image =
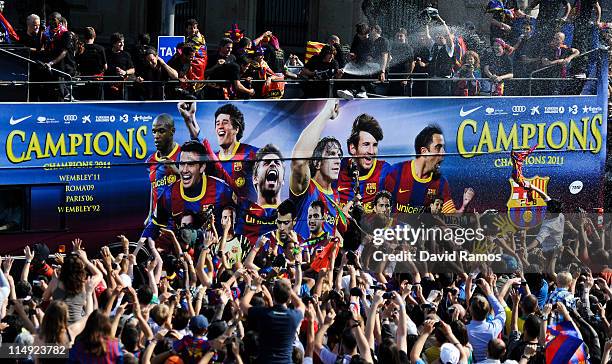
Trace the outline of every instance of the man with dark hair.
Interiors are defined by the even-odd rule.
[[[84,34],[84,42],[83,47],[78,53],[77,51],[76,59],[81,76],[86,76],[95,77],[97,78],[89,78],[89,80],[100,80],[107,68],[106,54],[103,47],[94,43],[96,36],[94,28],[86,26]],[[84,100],[104,100],[102,84],[94,84],[92,85],[83,85],[79,90],[79,99]]]
[[[309,236],[302,245],[302,248],[308,249],[308,251],[311,256],[326,246],[329,239],[329,234],[324,231],[324,218],[326,211],[325,204],[319,200],[314,200],[308,208],[308,217]]]
[[[307,220],[308,209],[313,201],[320,200],[325,204],[326,210],[324,230],[331,235],[335,235],[338,220],[345,222],[338,213],[339,205],[339,196],[337,191],[332,188],[339,175],[342,155],[342,148],[340,142],[333,137],[327,137],[321,138],[321,134],[325,128],[329,120],[338,116],[338,104],[336,100],[328,100],[321,111],[309,125],[303,130],[294,147],[292,154],[290,184],[290,198],[296,203],[298,214],[298,219],[295,230],[302,236],[309,236],[309,230]],[[347,211],[353,204],[347,204]],[[340,226],[342,231],[347,226]]]
[[[415,145],[416,159],[398,163],[392,166],[385,180],[385,189],[391,192],[394,197],[392,211],[411,214],[419,214],[437,198],[443,199],[442,213],[449,213],[463,212],[474,196],[474,191],[470,188],[465,189],[463,197],[463,204],[460,209],[456,209],[452,198],[448,181],[439,173],[440,166],[444,159],[445,149],[444,137],[441,128],[436,125],[428,125],[415,137]]]
[[[226,99],[239,94],[243,94],[251,96],[255,96],[255,90],[249,85],[245,85],[240,81],[242,73],[244,73],[248,67],[250,61],[244,56],[235,57],[232,53],[233,41],[229,38],[222,38],[219,44],[217,53],[211,56],[208,61],[208,66],[204,76],[211,80],[228,80],[229,82],[225,83],[213,84],[209,83],[202,89],[201,98],[210,99]]]
[[[45,66],[48,72],[52,72],[52,68],[74,76],[76,70],[76,64],[74,61],[75,49],[73,40],[71,34],[66,27],[61,24],[62,15],[57,12],[53,12],[49,17],[49,25],[43,35],[42,43],[45,53]],[[73,96],[68,94],[68,89],[64,83],[60,83],[53,87],[52,91],[48,93],[47,97],[51,97],[46,101],[63,101]],[[54,72],[49,75],[53,81],[64,81],[64,77],[60,76]]]
[[[253,181],[253,170],[252,161],[256,159],[256,155],[258,148],[244,143],[240,143],[244,133],[245,127],[244,116],[240,110],[233,104],[225,104],[217,109],[215,113],[215,131],[220,149],[216,154],[221,163],[223,168],[232,181],[225,181],[234,187],[238,196],[246,198],[252,201],[257,201],[257,195],[254,188]],[[178,107],[187,125],[192,139],[199,139],[200,127],[196,119],[196,104],[192,103],[183,107]]]
[[[507,359],[512,360],[520,361],[525,351],[525,347],[529,345],[538,346],[541,324],[541,319],[535,314],[530,314],[525,318],[522,333],[518,331],[518,327],[513,327],[510,332],[507,351],[508,353]],[[529,363],[535,364],[543,361],[542,352],[540,350],[537,355],[540,356],[529,360]],[[537,359],[542,360],[542,361],[538,361]]]
[[[188,83],[189,80],[195,80],[195,75],[192,71],[193,63],[195,56],[195,52],[192,46],[186,43],[180,43],[177,46],[177,51],[172,58],[168,61],[168,65],[178,73],[178,78],[181,82],[180,87],[173,87],[169,97],[176,99],[196,99],[195,93],[196,91],[195,83]]]
[[[426,24],[426,34],[431,48],[428,69],[429,77],[436,78],[452,78],[452,70],[454,63],[454,53],[453,38],[450,29],[442,18],[438,15],[435,19],[437,19],[443,27],[435,28],[433,38],[430,34],[429,24]],[[443,96],[450,95],[450,87],[451,83],[446,81],[430,81],[429,84],[430,85],[429,96]]]
[[[276,229],[264,237],[266,241],[263,247],[263,252],[269,253],[278,247],[275,255],[282,255],[285,249],[296,247],[300,247],[303,243],[303,235],[297,233],[294,229],[296,225],[297,212],[295,204],[289,199],[287,199],[280,204],[277,209]]]
[[[200,32],[198,27],[198,23],[196,19],[188,19],[186,22],[186,31],[185,44],[190,45],[194,50],[197,56],[203,57],[206,52],[206,41],[204,36]]]
[[[337,52],[333,46],[329,45],[324,45],[321,50],[320,53],[312,57],[305,65],[300,74],[314,81],[305,83],[304,88],[305,97],[307,98],[328,97],[329,90],[328,89],[328,82],[319,82],[322,80],[327,80],[341,77],[343,72],[340,68],[338,63],[335,59]]]
[[[235,57],[232,56],[233,42],[230,38],[225,37],[220,40],[218,45],[217,52],[212,55],[209,59],[208,63],[209,67],[206,72],[206,76],[210,79],[209,73],[213,71],[214,67],[218,65],[222,65],[226,63],[230,63],[235,61]]]
[[[160,201],[153,223],[158,226],[172,227],[180,218],[185,210],[192,211],[196,213],[200,213],[212,207],[219,218],[220,207],[235,203],[237,199],[232,189],[224,182],[218,178],[209,176],[205,174],[206,163],[209,159],[206,148],[200,142],[191,140],[180,146],[181,151],[179,161],[180,182],[172,185],[170,194],[166,193]]]
[[[151,47],[147,47],[144,51],[144,65],[137,73],[136,82],[141,84],[136,88],[141,100],[164,100],[165,96],[165,86],[163,82],[171,79],[174,80],[178,79],[178,72],[167,64],[163,59],[159,57],[156,50]],[[144,83],[144,81],[156,81],[160,83]]]
[[[179,172],[174,163],[177,162],[180,155],[180,146],[174,140],[175,128],[174,121],[171,115],[167,114],[159,114],[153,121],[151,129],[156,150],[146,161],[149,172],[149,181],[151,186],[150,193],[149,213],[145,222],[146,227],[142,234],[142,238],[153,237],[156,231],[153,220],[157,213],[158,204],[161,199],[170,194],[172,185],[179,178]]]
[[[383,160],[377,160],[379,143],[383,138],[383,132],[379,123],[373,116],[366,114],[361,114],[354,120],[350,136],[347,141],[347,146],[349,154],[354,157],[342,160],[339,177],[336,186],[340,199],[341,207],[355,198],[354,190],[355,186],[354,176],[357,172],[359,176],[359,194],[366,213],[372,212],[373,206],[372,202],[376,194],[382,186],[390,165]]]
[[[386,38],[382,36],[382,31],[381,27],[377,23],[371,27],[370,32],[370,37],[372,44],[371,53],[372,61],[376,63],[380,66],[380,70],[378,75],[378,79],[383,82],[386,80],[386,73],[389,62],[389,51],[390,47],[389,42]]]
[[[367,63],[371,61],[371,56],[373,44],[370,38],[370,27],[364,23],[360,23],[356,25],[356,33],[350,48],[350,52],[348,56],[349,60],[353,62],[355,67],[359,69],[364,69],[368,67]],[[367,98],[366,90],[365,89],[368,85],[368,83],[356,82],[346,86],[350,89],[342,90],[337,91],[338,96],[345,99],[362,98]],[[346,77],[355,78],[370,78],[370,75],[348,75],[347,73]]]
[[[124,50],[125,42],[123,34],[119,33],[113,33],[111,36],[111,42],[112,48],[106,53],[107,57],[108,68],[105,74],[107,76],[113,76],[124,80],[135,73],[134,65],[130,54]],[[121,83],[116,84],[108,84],[105,90],[105,99],[118,100],[124,98],[123,90],[125,86]]]
[[[276,224],[277,212],[277,208],[281,200],[280,194],[284,181],[285,169],[281,152],[275,145],[268,144],[256,152],[252,178],[252,183],[257,195],[256,203],[246,199],[241,199],[238,211],[238,216],[236,229],[238,233],[244,235],[254,244],[260,236],[274,230]]]
[[[251,306],[251,300],[256,292],[260,291],[263,280],[257,275],[251,282],[250,278],[246,287],[246,291],[240,301],[240,307],[243,313],[254,325],[259,337],[259,355],[256,362],[275,364],[282,364],[291,363],[292,348],[296,333],[304,316],[306,306],[292,288],[289,279],[280,279],[275,282],[272,291],[272,296],[274,303],[274,307],[259,307]],[[294,305],[292,309],[286,306],[290,303]]]
[[[414,49],[408,44],[407,40],[408,34],[405,28],[400,28],[395,35],[395,40],[391,44],[390,52],[389,73],[394,74],[402,74],[399,76],[392,76],[389,78],[408,78],[409,74],[413,73],[415,66],[415,56]],[[406,86],[408,85],[408,81],[390,82],[388,95],[393,96],[406,96]]]

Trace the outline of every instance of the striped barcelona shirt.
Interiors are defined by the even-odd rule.
[[[153,217],[157,215],[157,207],[158,203],[161,199],[170,197],[171,188],[173,183],[179,179],[179,175],[175,165],[164,162],[178,162],[180,155],[180,146],[175,143],[173,148],[169,155],[164,157],[160,157],[159,151],[152,154],[147,160],[149,175],[149,179],[151,187],[150,194],[149,213],[145,222],[145,227],[151,224]],[[142,237],[152,237],[152,230],[147,228],[142,232]]]
[[[294,230],[301,236],[309,236],[308,217],[308,209],[314,201],[319,200],[325,205],[324,224],[324,231],[333,236],[339,219],[337,207],[338,208],[339,199],[338,192],[332,189],[324,189],[313,179],[311,179],[305,191],[299,194],[295,194],[290,188],[290,197],[296,205],[297,219]]]
[[[241,197],[247,198],[253,201],[257,199],[257,196],[252,181],[253,166],[258,148],[250,145],[237,142],[235,148],[229,156],[221,156],[220,151],[216,153],[224,169],[233,180],[235,183],[237,189],[236,193]]]
[[[443,213],[455,213],[456,209],[452,199],[449,184],[445,177],[441,176],[433,179],[433,173],[424,178],[419,178],[416,173],[414,164],[414,160],[397,163],[392,166],[385,180],[385,189],[391,193],[394,200],[392,203],[392,212],[415,214],[419,214],[437,199],[442,199],[443,203],[442,210]]]
[[[359,188],[365,213],[371,213],[374,209],[373,203],[376,193],[380,191],[384,185],[385,178],[391,166],[383,160],[374,160],[374,163],[368,173],[359,177]],[[354,193],[353,189],[354,185],[352,176],[350,176],[348,159],[342,159],[340,173],[335,188],[339,194],[340,206],[343,206],[354,198]]]
[[[233,204],[236,198],[235,194],[229,186],[224,182],[217,178],[209,176],[204,176],[201,185],[195,187],[199,193],[194,197],[187,196],[183,188],[183,184],[179,182],[173,185],[170,199],[161,200],[161,207],[157,221],[157,225],[173,227],[172,223],[177,224],[185,211],[190,211],[199,213],[209,208],[211,205],[215,207],[215,214],[219,213],[223,207]]]
[[[279,231],[275,229],[275,231],[269,233],[268,236],[269,240],[263,247],[263,251],[269,253],[278,246],[277,255],[280,255],[284,253],[284,249],[287,243],[281,239]],[[304,242],[303,238],[298,232],[297,237],[298,243],[295,247],[300,249]]]
[[[236,234],[245,236],[249,240],[251,244],[255,244],[259,237],[276,229],[277,209],[277,205],[265,205],[261,206],[245,199],[242,199],[239,204],[236,216]]]

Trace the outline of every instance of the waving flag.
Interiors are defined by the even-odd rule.
[[[325,43],[316,42],[312,41],[308,41],[306,47],[305,62],[306,62],[315,55],[319,54]]]
[[[584,342],[572,323],[569,321],[563,321],[554,326],[547,327],[547,344],[545,350],[546,364],[584,364],[589,363]]]
[[[17,41],[20,39],[16,32],[15,32],[13,28],[6,18],[4,17],[2,13],[0,13],[0,28],[4,28],[6,36],[6,40],[5,38],[6,43],[12,43],[11,39]]]

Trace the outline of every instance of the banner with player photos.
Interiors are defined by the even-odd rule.
[[[541,221],[546,205],[542,196],[522,187],[513,176],[512,151],[526,151],[535,146],[535,150],[522,161],[522,178],[553,198],[561,200],[567,210],[603,208],[607,104],[604,92],[597,96],[513,98],[448,98],[374,99],[347,101],[325,100],[286,100],[231,102],[204,101],[180,106],[178,102],[138,103],[6,104],[1,105],[0,138],[4,147],[0,155],[0,199],[10,231],[0,234],[0,253],[18,250],[28,242],[43,241],[50,245],[67,244],[74,236],[93,243],[108,243],[123,233],[135,241],[142,233],[158,200],[177,183],[182,194],[192,180],[182,175],[177,147],[193,139],[207,139],[215,153],[223,146],[220,163],[233,181],[233,204],[248,200],[264,208],[291,197],[290,185],[302,190],[293,192],[294,199],[311,192],[315,199],[331,195],[326,214],[342,217],[337,211],[358,192],[362,197],[366,212],[372,211],[374,198],[381,190],[390,190],[392,211],[402,213],[422,213],[438,202],[443,212],[465,207],[466,211],[499,210],[517,227],[534,227]],[[307,235],[309,202],[305,200],[298,204],[298,231]],[[265,163],[257,150],[269,144],[281,163]],[[318,141],[326,136],[336,138],[319,150],[320,160],[298,163],[312,156]],[[207,168],[208,173],[222,178],[220,169]],[[153,123],[163,115],[165,129]],[[355,190],[354,170],[358,171],[359,190]],[[187,126],[183,114],[196,123]],[[156,153],[166,147],[167,156]],[[155,166],[165,163],[166,172]],[[420,148],[414,148],[421,133]],[[213,201],[216,209],[221,201]]]

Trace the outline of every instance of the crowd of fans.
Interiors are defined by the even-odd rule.
[[[190,234],[163,229],[159,237],[131,243],[123,235],[115,252],[107,247],[85,250],[87,244],[75,238],[72,253],[50,256],[47,246],[39,244],[24,249],[25,264],[19,270],[10,256],[3,258],[0,273],[1,341],[23,345],[63,347],[64,357],[20,359],[16,362],[123,363],[441,363],[610,363],[612,347],[612,271],[609,266],[611,223],[583,213],[567,216],[557,212],[549,201],[549,214],[534,238],[521,231],[495,229],[501,216],[475,214],[472,226],[486,229],[486,240],[453,248],[452,242],[432,239],[409,246],[386,240],[385,252],[425,250],[432,254],[446,249],[469,250],[473,253],[503,255],[498,262],[373,262],[371,236],[365,234],[360,242],[342,241],[342,237],[327,240],[333,251],[326,263],[298,248],[300,242],[294,230],[295,212],[287,202],[279,206],[278,232],[272,234],[287,243],[272,248],[266,236],[251,244],[233,231],[233,220],[224,213],[220,225],[213,220],[196,227],[198,239],[192,239]],[[390,219],[388,195],[377,196],[371,217],[382,227]],[[431,215],[421,215],[422,223],[444,226],[450,221],[431,206]],[[555,340],[563,341],[570,335],[581,343],[563,354]]]
[[[234,24],[216,47],[208,47],[195,19],[188,20],[185,27],[185,42],[177,45],[176,55],[168,63],[161,60],[148,34],[142,34],[129,52],[125,50],[124,35],[117,33],[111,35],[111,49],[105,49],[95,43],[96,31],[88,26],[78,35],[69,30],[67,20],[58,13],[51,13],[45,30],[40,28],[40,18],[34,13],[27,18],[27,30],[20,36],[20,42],[31,49],[33,59],[40,62],[39,67],[32,67],[31,81],[65,81],[77,75],[81,80],[106,82],[81,86],[71,96],[65,85],[32,87],[31,100],[98,100],[225,99],[282,98],[287,80],[298,80],[302,97],[365,97],[369,94],[399,96],[578,94],[588,72],[589,57],[578,56],[610,40],[607,36],[609,24],[602,22],[599,1],[533,1],[521,0],[511,1],[491,0],[483,10],[482,19],[490,19],[489,35],[478,34],[473,23],[447,25],[434,7],[423,10],[421,25],[411,32],[401,27],[387,39],[379,25],[358,24],[351,45],[344,45],[337,35],[331,36],[319,52],[303,63],[297,55],[284,53],[276,35],[269,31],[252,40]],[[574,83],[560,80],[530,83],[526,78],[574,79]],[[51,72],[51,67],[65,73]],[[212,81],[208,83],[197,82],[207,79]]]

